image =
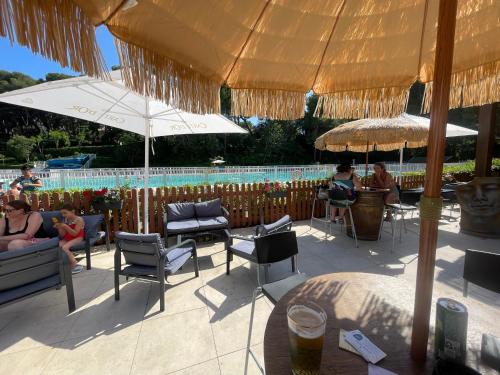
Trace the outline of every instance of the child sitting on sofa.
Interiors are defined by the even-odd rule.
[[[63,205],[62,209],[60,211],[64,219],[64,222],[58,222],[57,218],[53,217],[54,226],[58,231],[60,239],[59,245],[68,256],[72,268],[72,272],[74,275],[83,271],[83,266],[79,265],[70,249],[73,246],[83,241],[85,236],[84,227],[85,223],[83,219],[77,215],[75,207],[71,204],[68,203]]]

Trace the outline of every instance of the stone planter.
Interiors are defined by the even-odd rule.
[[[462,232],[467,234],[490,238],[500,238],[500,177],[476,177],[470,183],[461,185],[456,188],[456,195],[461,208],[461,216],[460,227]]]

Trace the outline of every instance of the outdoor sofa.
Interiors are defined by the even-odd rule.
[[[110,249],[109,233],[105,224],[105,230],[100,230],[104,221],[104,217],[101,213],[97,215],[83,215],[82,217],[85,223],[85,234],[84,241],[76,245],[71,248],[72,251],[80,251],[84,250],[86,255],[86,261],[87,269],[91,269],[90,249],[96,242],[104,238],[106,242],[107,249]],[[39,213],[41,213],[43,220],[44,231],[51,237],[57,237],[58,235],[57,229],[54,228],[52,218],[55,217],[61,222],[63,219],[59,211],[44,211]]]
[[[67,294],[69,313],[75,311],[75,301],[73,289],[71,269],[67,255],[59,246],[59,238],[53,238],[26,248],[20,250],[0,252],[0,306],[11,304],[26,298],[37,295],[49,290],[58,289],[65,285]]]
[[[177,236],[177,243],[181,242],[183,236],[199,234],[215,234],[224,235],[224,230],[230,228],[229,212],[222,206],[220,197],[212,200],[201,202],[183,202],[167,204],[164,216],[164,223],[165,243],[167,243],[168,237]]]

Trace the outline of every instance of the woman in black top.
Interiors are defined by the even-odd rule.
[[[15,250],[24,248],[49,239],[43,227],[43,220],[40,213],[31,211],[31,206],[25,202],[20,200],[14,200],[5,205],[4,211],[6,215],[0,221],[0,250]]]

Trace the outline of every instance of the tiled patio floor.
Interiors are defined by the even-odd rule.
[[[194,279],[191,263],[179,274],[172,277],[166,295],[166,312],[159,313],[159,298],[155,284],[142,281],[122,281],[120,301],[114,301],[113,280],[113,252],[100,252],[93,255],[93,269],[74,277],[77,311],[68,316],[64,289],[47,293],[0,309],[0,374],[191,374],[242,374],[247,330],[249,319],[251,294],[256,282],[256,276],[246,263],[235,256],[230,277],[225,274],[225,254],[221,243],[199,246],[201,276]],[[418,240],[416,234],[408,233],[392,255],[390,237],[386,232],[380,242],[360,242],[359,248],[334,226],[333,236],[324,239],[321,223],[310,229],[307,221],[294,224],[300,247],[300,270],[311,275],[347,271],[378,273],[405,279],[410,285],[414,285],[417,267]],[[469,309],[469,346],[479,347],[482,331],[500,336],[500,297],[471,285],[469,299],[462,298],[462,269],[465,248],[472,248],[500,252],[500,242],[458,234],[458,223],[445,221],[441,222],[435,274],[434,298],[445,296],[465,302]],[[262,344],[265,325],[273,306],[264,298],[257,301],[255,327],[252,343],[262,360]],[[418,221],[414,220],[410,226],[413,231],[417,230]],[[258,373],[255,365],[251,363],[251,373]],[[236,231],[247,234],[251,229]]]

